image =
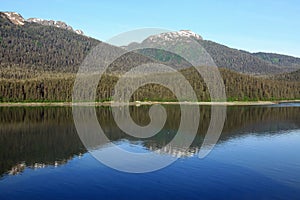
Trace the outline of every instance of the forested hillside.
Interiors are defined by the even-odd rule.
[[[255,56],[278,66],[280,66],[284,68],[286,67],[290,68],[294,70],[300,69],[300,58],[298,58],[290,56],[277,54],[271,53],[266,53],[260,52],[258,53],[254,53],[253,55]]]
[[[35,23],[24,22],[24,25],[15,25],[0,14],[0,102],[42,101],[71,101],[72,91],[76,73],[83,60],[92,48],[101,42],[95,39],[80,35],[68,30],[50,26],[45,26]],[[298,58],[280,57],[279,61],[269,58],[265,54],[253,55],[247,52],[237,50],[200,38],[199,42],[213,58],[220,70],[225,83],[228,100],[263,100],[286,99],[300,99],[299,70],[291,73],[285,73],[297,68]],[[108,71],[99,84],[97,100],[102,101],[111,100],[114,86],[118,80],[119,75],[140,64],[152,62],[160,62],[177,67],[190,83],[196,92],[199,101],[209,101],[210,97],[206,86],[202,79],[190,65],[177,56],[161,51],[146,50],[141,54],[130,53],[116,60],[110,67]],[[132,100],[151,100],[176,101],[174,95],[167,89],[157,85],[150,84],[141,88],[133,95]],[[161,74],[161,78],[171,81],[175,77],[171,74]],[[265,78],[257,77],[253,75],[264,75]]]
[[[0,12],[0,64],[1,68],[12,67],[19,67],[34,70],[32,69],[63,72],[77,72],[79,66],[92,47],[96,46],[100,42],[96,40],[85,36],[79,35],[71,31],[49,26],[45,26],[35,23],[26,23],[22,26],[16,25],[12,23],[6,18],[2,17]]]
[[[282,73],[287,72],[294,70],[295,69],[288,66],[285,67],[287,68],[283,68],[274,64],[261,59],[253,55],[248,52],[230,48],[211,41],[202,40],[204,41],[199,41],[200,43],[211,56],[218,67],[226,68],[238,72],[248,74],[256,75],[260,75],[265,74],[265,75]]]
[[[296,81],[300,82],[300,70],[295,71],[290,73],[285,73],[273,76],[273,77],[275,80],[288,81]]]
[[[200,36],[190,31],[186,30],[182,30],[177,32],[164,33],[149,37],[139,44],[140,43],[132,43],[126,48],[130,49],[141,48],[145,47],[150,46],[158,47],[166,45],[173,46],[175,43],[176,48],[188,50],[185,53],[191,58],[195,58],[197,61],[197,55],[193,55],[193,52],[188,52],[190,39],[198,42],[206,51],[214,61],[217,66],[221,68],[225,68],[241,73],[255,75],[266,75],[277,74],[294,71],[300,69],[299,60],[293,60],[289,57],[281,55],[277,55],[285,58],[280,62],[276,63],[264,58],[254,54],[241,50],[234,49],[211,41],[205,40]],[[179,59],[171,55],[167,52],[159,51],[151,51],[147,50],[142,52],[151,57],[159,60],[164,62],[172,57],[178,62],[173,62],[178,68],[182,68],[182,64]],[[181,35],[191,38],[186,40],[186,42],[182,42],[183,38],[178,37]]]

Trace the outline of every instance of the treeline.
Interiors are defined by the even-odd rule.
[[[289,81],[298,81],[299,83],[300,79],[300,70],[298,70],[293,72],[280,74],[278,75],[272,76],[272,78],[276,80]]]
[[[0,101],[5,102],[43,101],[72,101],[72,97],[75,75],[57,74],[54,76],[40,76],[42,77],[23,80],[11,79],[0,79]],[[292,99],[300,99],[300,82],[294,81],[284,81],[259,78],[248,75],[242,75],[226,69],[220,69],[226,89],[227,100],[232,101],[269,100]],[[147,84],[133,93],[131,101],[142,101],[146,100],[167,101],[177,101],[173,93],[168,89],[162,86],[155,84]],[[211,101],[208,89],[201,76],[196,72],[194,68],[186,69],[180,71],[189,82],[196,94],[199,101]],[[97,101],[106,101],[111,100],[115,92],[114,88],[118,80],[118,76],[108,75],[104,75],[99,83],[97,90]],[[174,87],[186,89],[186,86],[172,74],[153,74],[158,79],[163,79],[165,82],[176,83]],[[129,77],[124,84],[123,92],[127,92],[131,91],[126,87],[130,84],[139,84],[139,80],[141,76]],[[187,102],[190,97],[186,96]]]
[[[97,40],[55,27],[45,26],[33,23],[27,23],[23,26],[18,26],[13,24],[5,18],[0,16],[0,102],[45,101],[71,101],[75,74],[84,59],[91,49],[98,44],[104,44]],[[289,74],[285,74],[266,79],[240,74],[232,71],[255,74],[269,74],[284,71],[288,71],[288,67],[276,65],[274,58],[270,57],[273,62],[268,59],[262,59],[249,53],[233,49],[210,41],[200,40],[199,42],[212,57],[218,66],[226,68],[220,70],[225,84],[228,100],[262,100],[285,99],[299,99],[299,71]],[[97,96],[98,101],[112,100],[114,93],[114,87],[118,80],[119,75],[124,73],[138,65],[156,62],[171,65],[176,69],[180,69],[196,93],[199,101],[210,101],[210,96],[206,85],[194,69],[182,69],[191,66],[178,56],[158,50],[145,49],[137,54],[132,52],[119,58],[112,64],[107,72],[111,75],[105,75],[99,84]],[[131,101],[142,100],[176,101],[175,97],[171,91],[161,86],[153,84],[149,84],[134,92]],[[168,82],[175,82],[177,87],[185,88],[182,82],[178,80],[171,74],[162,74],[156,77]],[[280,64],[297,64],[298,60],[293,60],[282,61],[283,57],[280,57]],[[128,85],[129,83],[138,84],[138,79],[133,78],[123,85]],[[124,91],[128,90],[125,86]],[[186,100],[190,99],[187,95]]]

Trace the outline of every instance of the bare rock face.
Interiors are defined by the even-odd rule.
[[[84,32],[81,30],[75,30],[76,33],[80,35],[84,35]]]
[[[170,46],[176,45],[176,46],[181,44],[183,48],[184,47],[189,48],[189,43],[192,41],[203,41],[203,38],[199,35],[189,30],[179,30],[181,31],[168,32],[152,35],[147,38],[140,43],[132,43],[125,47],[124,48],[129,50],[139,47],[137,48],[142,48],[146,46],[149,47],[158,47],[168,45],[172,45]]]
[[[5,18],[9,20],[12,23],[16,25],[22,26],[26,24],[24,23],[37,23],[46,26],[53,26],[59,28],[65,29],[71,31],[72,31],[80,35],[84,35],[84,32],[81,30],[75,30],[70,26],[64,22],[61,21],[47,20],[37,18],[33,18],[25,19],[18,13],[14,12],[0,12],[0,16]]]
[[[19,13],[13,12],[2,12],[1,15],[2,16],[6,18],[11,22],[16,25],[23,25],[25,24],[25,20]]]
[[[151,42],[155,42],[159,41],[164,40],[172,41],[177,39],[180,38],[190,38],[198,40],[203,40],[203,38],[199,35],[189,30],[179,30],[181,31],[171,32],[163,33],[156,35],[151,36],[145,40],[150,40]]]
[[[27,22],[32,23],[36,23],[46,26],[53,26],[55,27],[64,29],[69,30],[81,35],[84,35],[84,32],[81,30],[75,30],[70,26],[64,22],[61,21],[47,20],[36,18],[31,18],[27,19]]]

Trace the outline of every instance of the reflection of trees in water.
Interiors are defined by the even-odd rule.
[[[0,108],[0,174],[10,171],[14,175],[23,169],[25,165],[30,167],[37,168],[49,165],[59,165],[65,163],[69,159],[86,151],[77,134],[72,117],[72,109],[67,107],[39,107],[33,108],[30,107],[26,108]],[[251,132],[262,134],[280,130],[296,129],[300,127],[300,107],[273,107],[251,106],[237,107],[228,107],[227,117],[221,138],[221,142]],[[167,145],[174,137],[179,126],[180,120],[180,110],[179,106],[165,106],[168,116],[164,129],[158,134],[153,137],[143,140],[143,145],[152,151],[160,149],[159,153],[164,153],[179,157],[186,156],[191,156],[198,152],[209,125],[211,112],[209,107],[202,106],[200,109],[201,120],[197,136],[188,151],[181,151],[182,147],[179,144],[175,146]],[[97,108],[97,115],[103,129],[110,140],[115,141],[126,139],[130,141],[140,140],[127,135],[120,130],[116,125],[113,119],[111,109],[103,107],[104,108]],[[150,121],[148,114],[149,107],[144,106],[140,107],[130,107],[132,117],[137,124],[142,125],[147,125]]]
[[[63,163],[74,156],[85,152],[84,148],[79,138],[76,134],[75,126],[73,125],[71,109],[61,108],[0,108],[1,112],[0,119],[0,172],[1,174],[11,169],[14,171],[12,165],[18,170],[18,164],[26,163],[26,166],[38,167],[45,165],[53,165]]]

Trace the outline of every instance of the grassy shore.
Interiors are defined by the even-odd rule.
[[[128,104],[132,106],[151,105],[159,104],[164,105],[177,105],[181,104],[188,105],[220,105],[233,106],[254,105],[272,105],[282,103],[300,103],[300,100],[281,100],[279,101],[241,101],[219,102],[167,102],[149,101],[145,101],[141,102],[139,101],[133,102],[131,102]],[[28,107],[49,106],[102,106],[123,106],[127,104],[123,103],[118,103],[110,101],[106,101],[108,102],[82,102],[78,103],[66,102],[16,102],[10,103],[12,102],[6,102],[0,103],[0,107]]]

